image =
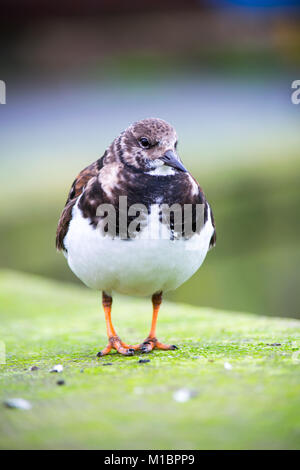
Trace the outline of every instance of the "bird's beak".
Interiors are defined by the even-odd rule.
[[[186,168],[183,165],[179,159],[179,158],[173,151],[169,150],[159,159],[162,160],[165,164],[165,165],[169,166],[184,172],[187,172]]]

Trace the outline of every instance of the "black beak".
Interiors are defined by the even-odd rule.
[[[169,166],[184,172],[187,172],[186,168],[183,165],[173,151],[169,150],[159,159],[162,160],[165,164],[165,165]]]

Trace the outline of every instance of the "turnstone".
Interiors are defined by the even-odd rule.
[[[56,239],[57,249],[64,252],[71,270],[89,287],[101,291],[109,344],[97,356],[107,355],[113,348],[123,355],[133,355],[135,350],[148,353],[155,348],[165,350],[176,349],[176,345],[169,345],[159,342],[156,337],[156,323],[163,292],[175,289],[192,276],[201,265],[210,247],[214,246],[216,238],[213,214],[201,188],[184,166],[177,153],[177,136],[173,127],[161,119],[150,118],[133,123],[115,139],[101,158],[81,171],[73,183],[58,224]],[[118,337],[111,320],[112,291],[130,295],[147,296],[152,294],[153,314],[150,334],[143,343],[129,346]],[[183,213],[177,219],[176,210]]]

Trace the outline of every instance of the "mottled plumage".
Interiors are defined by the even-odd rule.
[[[212,212],[202,190],[196,181],[184,168],[177,154],[177,136],[174,128],[163,120],[150,118],[133,124],[114,140],[101,158],[81,171],[73,183],[67,201],[60,218],[57,230],[56,245],[59,250],[64,250],[70,266],[77,276],[89,286],[103,291],[104,311],[109,314],[106,320],[110,326],[110,293],[115,290],[124,293],[139,295],[153,294],[154,312],[158,311],[162,291],[175,288],[187,279],[202,263],[208,249],[215,244],[216,237]],[[127,196],[127,208],[137,204],[143,204],[144,208],[140,223],[136,228],[131,239],[121,240],[119,229],[119,196]],[[124,354],[132,354],[134,349],[140,349],[145,352],[157,347],[173,349],[158,342],[152,330],[147,342],[130,348],[125,346],[116,335],[111,324],[109,336],[109,345],[102,354],[109,352],[112,347]],[[184,204],[192,204],[192,230],[183,222],[179,227],[172,221],[166,220],[161,210],[162,204],[177,204],[185,210]],[[104,225],[104,217],[96,211],[101,204],[111,204],[116,210],[116,234],[111,234]],[[158,224],[167,236],[167,240],[150,240],[145,238],[145,232],[151,220]],[[204,217],[200,220],[196,207],[200,203],[204,209]],[[127,230],[135,216],[129,215],[127,219]]]

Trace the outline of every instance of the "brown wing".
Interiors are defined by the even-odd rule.
[[[216,231],[214,217],[214,216],[211,208],[209,204],[211,219],[211,220],[214,230],[213,234],[210,241],[209,248],[209,249],[213,248],[216,244]],[[206,206],[206,215],[207,213],[207,209],[208,203],[205,198],[205,196],[199,184],[195,178],[191,175],[190,175],[197,185],[199,189],[200,201],[200,203],[204,203],[202,202],[205,201]],[[204,222],[206,221],[204,217]]]
[[[215,223],[213,213],[211,208],[210,207],[211,217],[212,224],[214,228],[214,232],[211,238],[209,248],[213,248],[216,244],[216,234]]]
[[[84,188],[87,184],[89,180],[98,174],[103,165],[103,157],[98,160],[82,170],[74,181],[72,185],[64,208],[62,212],[59,220],[57,229],[56,234],[56,247],[59,251],[65,249],[63,242],[68,230],[70,221],[72,216],[72,210],[79,196],[81,195]]]

